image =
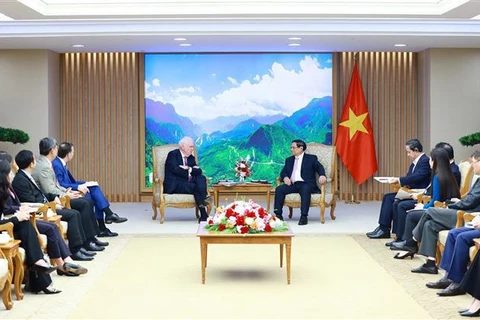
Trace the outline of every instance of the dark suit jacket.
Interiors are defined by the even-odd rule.
[[[85,183],[85,181],[76,181],[72,174],[70,172],[63,164],[60,158],[56,157],[52,162],[52,166],[58,181],[60,185],[66,188],[72,188],[72,190],[78,190],[78,186],[81,184]]]
[[[15,199],[11,196],[10,196],[6,199],[3,210],[0,211],[0,225],[5,223],[12,222],[13,224],[17,224],[19,222],[17,217],[13,217],[6,219],[3,218],[3,215],[9,215],[13,214],[20,208],[21,204],[17,195]]]
[[[409,168],[409,170],[405,176],[399,178],[401,186],[407,187],[411,189],[421,189],[425,188],[429,185],[431,177],[431,169],[429,163],[429,157],[424,154],[418,160],[416,166],[412,163]]]
[[[20,201],[21,202],[44,203],[46,198],[49,201],[53,201],[57,195],[53,194],[46,194],[44,199],[44,195],[42,192],[29,178],[22,170],[19,170],[15,176],[12,182],[12,186]]]
[[[450,165],[450,167],[455,178],[458,184],[459,187],[461,183],[461,173],[460,173],[458,165],[454,162],[453,161]]]
[[[463,210],[467,212],[475,212],[480,211],[480,178],[477,178],[477,179],[475,183],[465,197],[460,201],[456,203],[448,205],[448,208],[453,209],[459,210]]]
[[[163,184],[165,193],[173,193],[179,183],[188,182],[188,170],[183,169],[178,166],[183,165],[183,158],[181,153],[179,149],[176,149],[169,152],[165,164],[165,175]],[[202,174],[202,170],[199,168],[194,168],[192,167],[197,166],[194,155],[190,155],[187,159],[187,165],[193,168],[191,174],[192,178],[198,176]]]
[[[317,180],[315,174],[316,173],[320,176],[325,175],[324,167],[320,163],[316,155],[304,153],[303,158],[301,169],[301,176],[303,180],[311,186],[313,191],[318,192],[320,191],[318,187],[316,182]],[[295,159],[294,155],[290,157],[286,158],[284,166],[280,174],[282,181],[286,177],[291,177],[293,170]]]

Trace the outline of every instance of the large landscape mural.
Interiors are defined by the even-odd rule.
[[[253,176],[246,180],[267,180],[273,183],[280,172],[286,157],[290,155],[290,141],[299,138],[308,141],[332,145],[332,54],[309,54],[249,53],[245,54],[145,54],[145,187],[151,187],[151,180],[153,164],[151,150],[152,146],[178,142],[185,135],[191,136],[196,143],[200,165],[211,182],[230,179],[235,180],[235,162],[248,158]]]

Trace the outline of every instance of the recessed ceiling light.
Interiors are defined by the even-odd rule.
[[[394,44],[395,47],[405,47],[408,45],[404,44]]]
[[[186,47],[188,47],[192,45],[188,43],[182,43],[180,44],[179,45],[179,46]]]
[[[299,41],[297,40],[302,40],[302,38],[300,37],[292,37],[288,38],[288,40]]]
[[[83,44],[75,44],[71,46],[74,48],[82,48],[86,46]]]
[[[301,46],[301,44],[297,43],[290,43],[287,45],[293,47],[297,46]]]
[[[175,38],[172,40],[177,41],[186,41],[187,39],[186,38],[178,37],[179,38]]]

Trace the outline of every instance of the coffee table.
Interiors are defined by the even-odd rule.
[[[243,195],[248,194],[265,194],[266,198],[267,207],[266,208],[269,212],[270,205],[270,201],[272,186],[270,183],[251,183],[247,182],[245,183],[241,183],[223,184],[221,183],[213,184],[212,187],[214,195],[214,204],[217,208],[219,204],[219,194],[222,193]]]
[[[207,262],[208,246],[210,244],[279,244],[280,252],[280,267],[283,268],[283,258],[284,246],[286,249],[286,260],[287,284],[290,284],[291,264],[291,241],[294,235],[289,226],[287,231],[279,232],[273,232],[253,234],[237,234],[217,232],[212,232],[205,229],[206,221],[199,224],[196,236],[200,238],[201,256],[202,284],[205,284]]]

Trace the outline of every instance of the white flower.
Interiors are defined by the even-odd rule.
[[[245,219],[245,224],[250,226],[255,221],[254,218],[248,217]]]

